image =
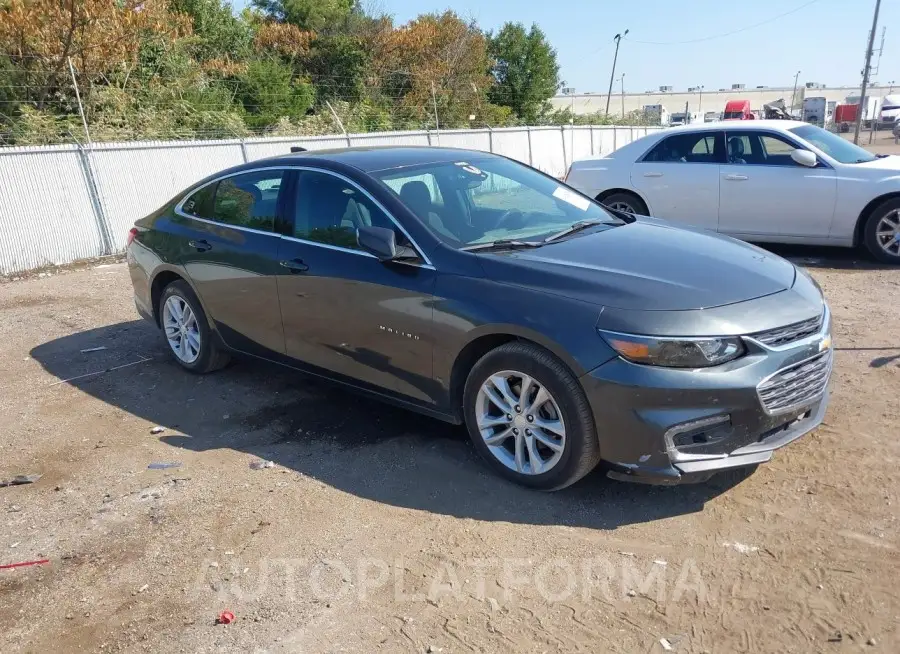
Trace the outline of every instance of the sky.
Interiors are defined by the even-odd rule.
[[[508,21],[539,24],[557,52],[561,79],[579,92],[605,92],[608,86],[615,47],[614,34],[630,30],[621,42],[615,76],[625,73],[625,92],[642,92],[669,84],[679,90],[702,85],[708,89],[729,88],[734,83],[744,83],[749,89],[758,85],[790,87],[799,69],[801,82],[819,82],[830,86],[859,85],[875,0],[755,0],[730,2],[726,0],[567,0],[560,2],[537,0],[368,0],[372,6],[393,15],[398,25],[422,13],[452,9],[465,19],[475,19],[483,30],[495,30]],[[875,78],[881,84],[900,79],[900,0],[882,0],[875,47],[880,45],[882,26],[887,28],[880,69]],[[249,0],[235,0],[237,8]]]

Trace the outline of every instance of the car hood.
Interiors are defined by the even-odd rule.
[[[900,156],[890,155],[889,156],[878,158],[868,162],[857,164],[850,164],[855,168],[875,170],[882,170],[900,172]]]
[[[488,276],[498,282],[523,286],[612,308],[646,310],[689,310],[715,307],[744,301],[780,292],[793,287],[796,271],[791,263],[757,247],[703,230],[677,227],[663,221],[641,218],[627,225],[577,235],[565,240],[533,249],[483,253],[478,255]]]

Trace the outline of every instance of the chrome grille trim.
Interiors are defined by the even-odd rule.
[[[763,407],[768,414],[772,415],[790,411],[813,401],[823,395],[827,388],[832,368],[832,353],[830,349],[813,357],[782,369],[762,381],[757,387],[758,396]]]
[[[747,335],[751,338],[770,348],[778,348],[795,342],[814,335],[821,331],[825,315],[824,313],[814,318],[799,322],[790,325]]]

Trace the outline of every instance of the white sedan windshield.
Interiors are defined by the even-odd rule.
[[[839,162],[846,164],[863,163],[873,161],[876,157],[864,149],[833,133],[813,125],[806,125],[792,128],[789,131],[810,143]]]
[[[595,222],[618,225],[622,222],[593,201],[568,187],[532,169],[509,160],[495,157],[484,157],[451,162],[441,162],[372,173],[397,194],[400,198],[436,236],[446,243],[458,248],[509,240],[537,242],[576,223]]]

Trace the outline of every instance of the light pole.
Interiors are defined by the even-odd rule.
[[[621,101],[622,113],[622,118],[624,121],[625,115],[625,106],[624,81],[625,73],[623,72],[620,78]]]
[[[699,92],[698,111],[699,118],[700,118],[702,122],[703,115],[702,117],[702,92],[705,86],[701,85],[698,88]]]
[[[894,80],[890,80],[889,83],[889,95],[892,93],[893,85],[895,82]]]
[[[616,45],[608,92],[607,97],[606,109],[605,114],[609,116],[609,108],[610,100],[614,78],[618,52],[621,39],[628,34],[629,30],[627,28],[623,33],[617,34],[613,37],[616,42]]]
[[[794,88],[793,88],[790,113],[791,113],[791,118],[793,118],[793,112],[795,103],[795,99],[797,87],[799,76],[802,71],[798,70],[795,76]]]

